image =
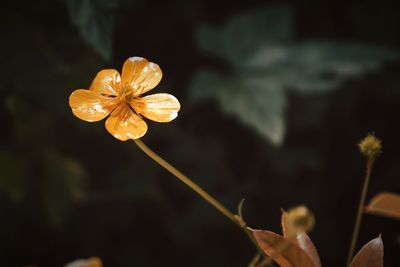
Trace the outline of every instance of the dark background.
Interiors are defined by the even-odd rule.
[[[68,105],[68,95],[77,88],[87,88],[98,71],[104,68],[120,69],[125,59],[131,56],[142,56],[159,64],[164,72],[162,83],[153,91],[173,93],[181,102],[182,108],[177,119],[169,124],[148,123],[150,128],[143,141],[222,202],[233,211],[241,199],[245,197],[244,214],[248,226],[280,232],[280,209],[305,204],[315,213],[316,228],[310,235],[318,249],[324,266],[343,266],[347,256],[365,165],[356,145],[368,132],[374,132],[383,142],[383,152],[375,166],[368,198],[382,191],[400,192],[400,129],[398,125],[400,112],[400,62],[395,56],[378,62],[378,68],[344,78],[329,91],[304,93],[294,90],[285,91],[286,107],[283,114],[286,133],[281,144],[275,144],[248,124],[241,122],[234,113],[227,114],[213,98],[192,98],[194,76],[205,68],[232,77],[242,72],[221,57],[203,50],[198,37],[199,29],[206,26],[221,29],[230,19],[281,3],[268,1],[143,1],[47,1],[3,1],[1,11],[0,74],[1,118],[0,147],[0,266],[61,266],[76,259],[97,256],[108,266],[247,266],[255,250],[239,229],[140,151],[133,142],[120,142],[107,133],[102,122],[86,123],[73,116]],[[326,41],[357,43],[361,52],[369,44],[398,53],[400,46],[400,7],[396,0],[366,1],[303,0],[283,2],[293,10],[292,32],[294,44],[313,39]],[[365,215],[357,248],[381,233],[385,244],[385,267],[399,266],[397,258],[400,248],[400,221]],[[274,100],[266,98],[266,106]],[[89,2],[92,6],[83,8]]]

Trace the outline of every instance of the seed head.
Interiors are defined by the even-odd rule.
[[[372,133],[373,134],[370,133],[362,140],[361,141],[358,146],[359,146],[360,152],[364,155],[368,157],[372,157],[373,158],[377,156],[381,153],[382,149],[382,145],[380,140]]]

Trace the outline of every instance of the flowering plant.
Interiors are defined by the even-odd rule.
[[[105,123],[107,131],[121,141],[132,139],[142,151],[188,186],[239,227],[246,234],[257,250],[256,254],[247,266],[252,267],[269,266],[273,260],[282,267],[320,267],[321,263],[318,253],[313,243],[307,234],[314,226],[314,216],[304,205],[283,212],[281,217],[283,236],[270,231],[253,229],[248,226],[242,214],[243,201],[239,203],[237,215],[233,213],[198,185],[158,155],[143,143],[140,139],[147,131],[147,125],[142,117],[158,122],[169,122],[176,118],[180,107],[179,101],[173,96],[165,93],[141,96],[155,87],[160,82],[162,75],[161,69],[158,65],[140,57],[131,57],[126,60],[123,66],[121,75],[114,69],[103,70],[98,73],[89,89],[77,89],[71,95],[69,101],[73,114],[83,120],[92,122],[101,120],[109,116]],[[380,236],[374,239],[367,244],[353,257],[363,214],[365,210],[371,213],[400,218],[400,196],[384,193],[373,199],[370,205],[365,209],[366,196],[373,165],[377,156],[381,153],[382,146],[379,139],[370,134],[359,143],[360,152],[367,157],[367,168],[347,263],[348,267],[383,267],[383,243]],[[73,267],[96,266],[101,266],[101,261],[94,259],[76,261],[67,266]]]

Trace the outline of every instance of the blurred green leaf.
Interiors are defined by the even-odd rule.
[[[284,109],[286,105],[286,100],[284,92],[280,86],[260,77],[241,77],[229,78],[219,77],[206,71],[198,73],[193,82],[192,92],[195,99],[205,97],[211,97],[216,98],[223,110],[227,113],[236,116],[245,124],[250,126],[271,142],[277,145],[281,144],[285,132],[284,115]]]
[[[5,106],[7,110],[16,120],[20,120],[25,119],[27,118],[31,110],[31,109],[27,103],[20,98],[19,98],[14,95],[9,95],[5,100]]]
[[[56,27],[42,27],[26,20],[20,19],[16,13],[11,13],[9,20],[0,21],[0,30],[7,36],[2,43],[3,49],[0,50],[0,55],[3,59],[0,63],[3,78],[0,83],[0,91],[5,95],[17,95],[29,100],[32,105],[39,105],[50,109],[54,112],[71,114],[68,105],[68,95],[78,86],[84,88],[89,87],[91,81],[90,76],[98,70],[103,61],[100,56],[98,56],[80,41],[76,32],[72,31],[61,31]],[[52,36],[52,41],[49,43],[46,36]],[[42,20],[48,20],[48,17],[43,17]],[[19,51],[15,54],[11,51]],[[68,49],[60,48],[62,47],[68,47]]]
[[[80,163],[75,160],[64,155],[56,145],[57,143],[54,138],[57,134],[54,130],[59,123],[55,116],[41,109],[34,108],[31,103],[20,97],[12,95],[5,99],[6,110],[13,116],[12,138],[14,145],[17,149],[0,149],[0,190],[4,191],[15,201],[19,201],[23,200],[24,196],[30,194],[38,198],[41,207],[53,225],[60,225],[75,203],[84,199],[85,193],[84,188],[86,175],[84,170]]]
[[[42,194],[44,205],[49,215],[52,222],[57,225],[62,224],[62,219],[65,215],[72,208],[72,204],[80,202],[84,199],[84,185],[85,173],[81,165],[77,161],[64,157],[53,151],[49,150],[44,153],[42,164],[43,179]]]
[[[112,32],[114,24],[114,10],[119,6],[119,0],[66,0],[71,20],[75,26],[77,26],[83,38],[91,45],[95,48],[97,52],[101,54],[104,59],[110,60],[112,52]]]
[[[192,81],[191,92],[193,99],[208,98],[216,99],[224,112],[238,117],[240,121],[254,129],[274,145],[279,145],[283,142],[286,128],[285,121],[285,109],[287,105],[287,92],[290,90],[306,94],[322,93],[336,88],[349,78],[356,77],[370,71],[377,70],[382,62],[399,58],[399,52],[382,47],[342,42],[313,41],[295,42],[292,30],[292,9],[287,6],[273,6],[231,18],[222,29],[205,26],[200,28],[197,35],[199,46],[205,51],[221,57],[232,66],[231,75],[222,75],[215,71],[200,70]]]
[[[238,15],[227,22],[224,27],[220,28],[209,26],[200,27],[197,33],[197,41],[201,49],[223,58],[233,65],[240,68],[247,59],[257,50],[266,44],[283,43],[289,41],[292,37],[292,9],[288,6],[283,5],[281,6],[275,6],[260,8],[248,13]]]
[[[10,197],[13,202],[19,202],[23,200],[27,191],[29,178],[32,171],[32,166],[27,158],[20,154],[8,149],[4,148],[0,148],[0,190],[6,193]]]
[[[385,61],[393,60],[399,57],[399,52],[382,47],[352,43],[319,41],[317,41],[307,41],[299,43],[294,43],[286,45],[266,46],[254,53],[245,64],[247,72],[256,72],[283,87],[298,91],[302,93],[315,93],[328,91],[334,89],[347,79],[361,75],[369,71],[377,70],[380,65]]]
[[[42,111],[42,112],[32,109],[31,105],[27,101],[22,98],[15,95],[10,95],[4,100],[7,111],[13,116],[13,137],[20,143],[24,143],[26,147],[33,147],[37,146],[39,147],[43,147],[47,146],[51,138],[49,137],[50,133],[49,129],[54,122],[52,121],[52,117]]]

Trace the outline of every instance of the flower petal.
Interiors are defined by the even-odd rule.
[[[116,138],[122,141],[125,141],[129,139],[137,139],[142,137],[147,131],[147,124],[136,114],[134,112],[129,106],[129,105],[125,103],[121,103],[111,114],[109,118],[107,119],[105,124],[108,131]]]
[[[117,95],[121,79],[120,75],[118,71],[114,69],[106,69],[99,72],[98,73],[94,79],[89,89],[98,92],[102,94],[115,96]]]
[[[152,89],[157,86],[160,81],[162,77],[162,72],[160,68],[157,64],[148,61],[147,59],[139,57],[131,57],[126,60],[123,66],[121,78],[123,87],[132,89],[134,91],[133,95],[136,96],[140,95]]]
[[[180,103],[173,95],[164,93],[158,93],[160,94],[155,94],[143,97],[137,98],[131,101],[131,105],[134,110],[138,113],[142,115],[151,120],[158,122],[169,122],[176,118],[180,109]]]
[[[71,108],[74,115],[83,120],[90,122],[99,121],[106,117],[116,107],[119,102],[118,98],[104,96],[97,92],[89,90],[82,89],[78,89],[73,92],[70,96],[69,100],[69,104]]]

